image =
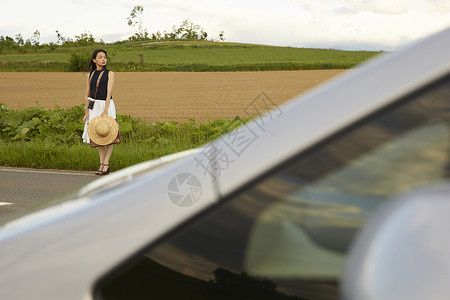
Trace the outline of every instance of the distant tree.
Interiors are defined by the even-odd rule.
[[[40,34],[39,30],[36,30],[33,34],[33,36],[31,38],[31,44],[36,47],[38,47],[39,46]]]
[[[183,20],[180,26],[172,25],[172,32],[168,32],[164,31],[162,34],[159,30],[150,36],[148,30],[144,28],[142,17],[144,9],[143,5],[135,5],[131,11],[130,16],[126,18],[128,21],[128,25],[136,29],[136,33],[132,36],[127,39],[131,41],[142,40],[171,40],[176,39],[199,40],[208,40],[208,33],[199,25],[197,25],[187,19]],[[219,36],[219,41],[225,41],[223,30]]]
[[[15,35],[16,44],[19,46],[24,46],[24,41],[23,36],[19,33]]]
[[[90,45],[95,43],[95,40],[92,34],[85,32],[75,36],[76,41],[74,42],[81,46],[85,46]]]
[[[226,32],[222,31],[221,32],[219,35],[219,41],[225,41],[225,36],[224,38],[225,33]]]
[[[17,44],[13,38],[8,36],[1,36],[0,39],[0,48],[8,49],[12,49],[17,48]]]
[[[162,33],[159,31],[155,32],[157,33],[152,33],[152,35],[151,39],[154,40],[161,40],[163,37]]]
[[[26,53],[26,50],[24,46],[26,45],[23,37],[20,32],[17,35],[16,33],[15,39],[17,47],[16,47],[20,54],[21,53]]]
[[[56,30],[57,36],[57,44],[63,45],[68,44],[73,42],[73,40],[67,37],[62,36],[59,32],[60,31]]]
[[[206,33],[200,25],[197,25],[187,19],[186,18],[178,28],[174,25],[173,28],[173,32],[178,39],[183,39],[206,40],[208,34]]]
[[[59,44],[63,44],[64,40],[64,37],[60,34],[58,30],[56,30],[57,36],[57,43]]]
[[[169,40],[173,39],[177,39],[177,37],[176,33],[173,32],[169,33],[165,31],[164,30],[164,35],[163,39],[167,39],[165,40],[169,39]]]
[[[146,28],[145,30],[143,26],[142,14],[144,9],[142,5],[136,5],[132,10],[129,17],[127,18],[129,27],[130,26],[136,28],[137,25],[137,32],[131,38],[130,36],[130,40],[143,40],[148,39],[149,34]]]

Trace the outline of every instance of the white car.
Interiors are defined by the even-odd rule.
[[[450,221],[449,187],[445,184],[450,175],[450,30],[446,30],[398,52],[382,55],[279,107],[275,107],[267,95],[261,94],[247,109],[249,114],[271,106],[269,112],[204,147],[132,167],[95,181],[81,190],[77,198],[13,221],[0,228],[0,299],[86,300],[91,299],[427,299],[448,299],[450,267],[448,234]]]

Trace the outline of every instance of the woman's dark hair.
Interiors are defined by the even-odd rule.
[[[102,52],[105,53],[105,54],[107,58],[107,52],[105,50],[101,49],[95,49],[97,50],[93,51],[90,62],[89,63],[88,70],[89,68],[91,72],[96,70],[96,65],[93,61],[93,59],[96,59],[98,53]]]

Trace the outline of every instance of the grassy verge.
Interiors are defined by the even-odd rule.
[[[83,170],[97,170],[99,162],[98,151],[92,148],[87,144],[83,144],[69,145],[65,144],[59,145],[53,145],[40,142],[13,142],[7,143],[0,141],[0,153],[2,153],[0,160],[0,165],[4,166],[23,167],[44,169]],[[115,146],[111,159],[111,169],[118,170],[142,162],[180,151],[186,150],[194,147],[198,145],[184,143],[186,144],[153,145],[137,143],[123,143]]]
[[[164,42],[121,42],[113,44],[102,44],[90,46],[66,47],[59,47],[52,50],[44,48],[28,53],[18,53],[11,50],[3,51],[0,55],[0,71],[77,71],[86,65],[93,50],[100,47],[108,51],[109,68],[116,71],[255,71],[278,70],[344,69],[350,68],[380,53],[371,51],[345,51],[329,49],[311,49],[287,47],[202,41],[166,41]]]
[[[84,105],[74,107],[67,109],[58,108],[50,110],[39,107],[32,107],[22,110],[8,109],[5,104],[0,104],[0,166],[7,166],[53,169],[94,170],[98,167],[98,152],[89,145],[82,142],[81,137],[84,125],[81,121],[84,113]],[[247,121],[239,117],[226,120],[214,120],[204,123],[199,123],[192,119],[188,122],[183,123],[171,122],[161,122],[145,123],[140,119],[124,115],[118,115],[122,140],[121,144],[115,146],[111,159],[111,166],[114,171],[142,162],[180,151],[198,147],[243,124]]]

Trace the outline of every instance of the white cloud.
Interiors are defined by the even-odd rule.
[[[127,25],[127,18],[135,4],[142,4],[144,8],[143,18],[144,26],[151,32],[172,30],[172,25],[179,25],[184,19],[188,19],[204,28],[212,37],[216,37],[223,30],[228,41],[244,42],[277,45],[292,45],[306,47],[317,47],[377,50],[393,50],[405,43],[438,31],[450,25],[450,1],[446,0],[280,0],[230,0],[226,2],[205,0],[142,0],[135,3],[124,0],[46,0],[36,1],[17,0],[4,2],[0,11],[0,35],[13,36],[19,32],[28,39],[36,29],[40,30],[42,39],[52,36],[56,38],[55,30],[59,30],[62,35],[72,37],[86,31],[110,41],[116,37],[130,35],[133,29]]]
[[[426,0],[427,8],[432,11],[442,13],[440,14],[445,14],[449,12],[450,12],[450,1],[446,0]]]
[[[356,11],[363,12],[367,11],[380,14],[400,14],[407,13],[410,8],[410,0],[379,0],[375,1],[371,0],[344,0],[349,5]]]

